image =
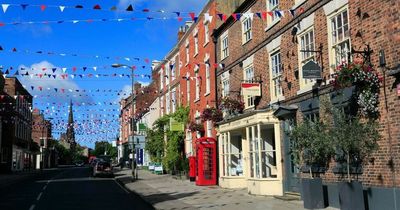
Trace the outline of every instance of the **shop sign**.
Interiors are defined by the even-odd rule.
[[[170,131],[184,131],[184,127],[183,123],[175,121],[173,118],[170,118]]]
[[[311,60],[312,61],[307,62],[306,64],[302,66],[303,79],[320,79],[322,78],[321,73],[321,68],[316,62]]]
[[[242,95],[245,96],[261,96],[261,84],[259,83],[243,83],[241,84],[242,90]]]

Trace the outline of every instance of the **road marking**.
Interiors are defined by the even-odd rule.
[[[129,193],[130,192],[117,181],[114,179],[114,180],[120,188],[122,188],[128,195]]]
[[[42,189],[44,191],[47,187],[47,183]]]
[[[39,201],[42,195],[42,191],[38,196],[36,200]]]
[[[32,204],[29,209],[30,210],[32,210],[36,207],[34,206],[36,205]]]

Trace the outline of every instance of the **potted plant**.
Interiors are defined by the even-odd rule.
[[[291,141],[291,152],[295,163],[302,169],[308,169],[302,172],[309,171],[309,178],[304,177],[301,179],[302,189],[302,196],[304,204],[304,208],[309,209],[322,208],[326,208],[323,190],[322,179],[314,177],[315,173],[319,173],[325,171],[334,152],[332,141],[330,140],[328,128],[326,125],[319,121],[313,122],[309,120],[305,120],[305,121],[295,126],[289,134]]]
[[[212,107],[213,108],[205,108],[200,116],[203,122],[210,120],[215,123],[223,120],[223,116],[222,111],[216,108]]]
[[[336,89],[342,89],[348,87],[355,86],[355,91],[358,109],[361,116],[372,119],[376,119],[379,115],[378,109],[379,101],[379,94],[380,84],[382,79],[376,71],[369,65],[359,62],[352,63],[345,63],[337,67],[337,71],[334,76],[333,84]]]
[[[236,115],[243,112],[244,107],[244,103],[241,101],[236,99],[236,100],[229,97],[226,97],[222,98],[219,108],[219,109],[224,111],[227,115]]]
[[[357,168],[351,167],[351,165],[355,165],[359,166],[365,163],[366,158],[376,150],[378,146],[376,142],[380,139],[380,135],[378,131],[378,124],[372,120],[366,120],[362,121],[359,117],[346,116],[343,111],[335,110],[333,114],[334,116],[334,124],[330,134],[337,150],[337,159],[343,159],[346,165],[345,171],[347,174],[347,181],[338,184],[340,206],[342,210],[352,210],[365,209],[362,183],[357,180],[352,180],[351,173],[357,173]]]
[[[188,127],[190,131],[194,132],[198,132],[203,133],[205,132],[204,127],[203,125],[195,122],[190,122]]]

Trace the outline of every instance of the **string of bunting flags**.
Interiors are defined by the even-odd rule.
[[[145,58],[126,56],[114,56],[94,55],[81,54],[75,53],[57,52],[45,50],[40,50],[20,49],[15,48],[17,47],[5,48],[4,45],[0,45],[0,51],[7,52],[16,53],[21,52],[29,54],[49,55],[51,56],[55,55],[56,56],[67,57],[65,56],[80,57],[86,58],[107,59],[113,59],[118,60],[133,61],[137,62],[141,61],[147,63],[147,64],[151,63],[149,58]]]
[[[55,20],[33,21],[17,22],[19,21],[4,23],[6,22],[0,22],[0,26],[12,25],[31,24],[54,24],[69,23],[76,24],[82,22],[90,23],[97,22],[121,22],[141,20],[149,20],[147,21],[156,20],[161,20],[176,19],[181,22],[184,19],[190,19],[195,22],[197,22],[199,18],[194,12],[188,12],[189,17],[185,17],[181,16],[181,12],[173,12],[178,16],[174,17],[154,17],[150,16],[144,17],[119,18],[105,19],[92,19],[70,20]],[[250,12],[242,13],[235,13],[231,14],[217,13],[216,15],[220,20],[225,22],[231,15],[235,21],[240,20],[241,17],[249,18],[253,20],[255,16],[264,21],[266,21],[268,17],[272,18],[275,16],[282,18],[288,16],[294,17],[297,14],[304,12],[304,8],[300,7],[295,10],[291,9],[287,10],[281,10],[277,9],[269,11]],[[210,22],[213,20],[214,16],[208,13],[204,13],[204,18]]]
[[[92,6],[86,6],[78,4],[73,6],[69,5],[57,5],[35,4],[25,4],[27,3],[16,4],[2,3],[2,8],[4,13],[6,13],[10,6],[11,7],[17,7],[22,9],[22,11],[25,11],[28,7],[32,7],[40,9],[42,12],[48,9],[49,8],[54,8],[60,11],[60,12],[64,12],[66,9],[87,10],[103,11],[122,12],[147,13],[176,13],[179,17],[181,13],[190,13],[188,12],[175,12],[177,11],[172,12],[161,9],[156,10],[152,10],[148,8],[139,9],[135,9],[133,5],[131,4],[127,5],[127,7],[125,8],[115,6],[107,7],[107,9],[99,4],[96,4]]]

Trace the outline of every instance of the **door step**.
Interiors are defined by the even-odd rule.
[[[274,198],[286,201],[297,201],[301,200],[301,198],[300,193],[294,192],[285,192],[283,196],[274,196]]]

